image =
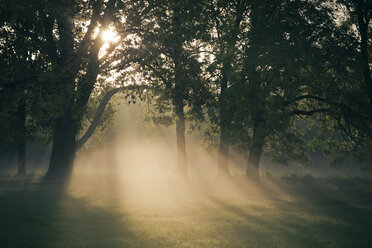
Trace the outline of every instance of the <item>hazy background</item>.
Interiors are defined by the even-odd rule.
[[[74,176],[112,174],[120,170],[120,174],[133,175],[138,174],[149,177],[168,176],[174,177],[176,173],[176,161],[177,157],[176,148],[175,126],[165,127],[145,125],[141,117],[145,104],[139,103],[134,105],[120,104],[114,122],[114,130],[109,138],[101,137],[95,137],[89,142],[89,147],[78,153],[74,170]],[[309,166],[302,165],[294,162],[287,166],[270,162],[270,157],[264,156],[261,160],[260,167],[261,175],[268,174],[274,177],[294,175],[300,176],[309,175],[316,177],[371,177],[371,174],[361,170],[357,164],[346,164],[341,167],[335,168],[328,165],[326,159],[319,153],[312,153],[313,164]],[[200,144],[200,134],[194,133],[188,135],[186,140],[187,144],[188,162],[190,178],[202,177],[207,179],[215,177],[217,171],[217,151],[208,151]],[[40,142],[27,143],[27,154],[26,169],[28,174],[35,176],[40,176],[44,175],[48,167],[52,145],[47,145]],[[0,145],[0,174],[6,176],[17,174],[17,154],[15,149],[2,145]],[[244,176],[246,165],[244,156],[230,148],[229,167],[232,176]]]

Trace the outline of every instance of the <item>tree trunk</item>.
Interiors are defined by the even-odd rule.
[[[18,130],[17,144],[18,158],[18,171],[17,175],[21,177],[22,177],[26,175],[26,147],[25,143],[26,129],[26,97],[25,92],[21,92],[21,94],[18,103],[18,121],[17,119],[18,126],[17,130]]]
[[[219,147],[218,164],[218,175],[221,176],[229,176],[228,159],[228,141],[229,143],[227,127],[223,124],[221,122],[220,127],[221,132],[220,135],[220,143]]]
[[[247,178],[253,181],[259,181],[260,176],[259,173],[259,164],[262,153],[262,147],[256,146],[252,146],[249,151],[248,160],[247,158],[247,163],[246,178]]]
[[[244,1],[237,1],[235,6],[236,10],[235,21],[231,28],[230,32],[227,36],[229,40],[230,45],[226,46],[223,41],[220,45],[221,51],[220,57],[222,58],[222,71],[221,69],[222,79],[220,89],[219,105],[220,123],[220,139],[218,161],[218,175],[223,177],[230,176],[228,165],[228,152],[230,140],[230,128],[234,112],[235,112],[235,106],[231,104],[231,97],[227,96],[228,86],[229,81],[233,83],[232,79],[231,74],[233,70],[232,65],[232,60],[235,48],[234,47],[238,39],[238,35],[240,31],[240,25],[243,18],[244,8]],[[219,26],[219,23],[216,24]]]
[[[177,120],[176,121],[176,128],[177,150],[177,169],[180,174],[184,179],[188,179],[187,155],[186,151],[185,130],[185,123],[184,102],[186,94],[186,85],[185,80],[184,69],[182,63],[182,35],[176,35],[174,38],[174,42],[172,48],[172,56],[174,63],[174,77],[175,75],[174,88],[173,103]],[[178,15],[175,15],[173,19],[177,32],[181,24],[181,20]]]
[[[182,113],[177,114],[178,118],[176,122],[176,128],[177,148],[177,164],[178,170],[184,178],[188,178],[187,163],[186,143],[185,140],[185,120],[183,111],[183,107],[182,109]]]
[[[362,6],[358,6],[358,13],[357,11],[358,18],[358,22],[359,30],[361,37],[361,63],[363,70],[363,74],[364,76],[367,93],[369,100],[370,105],[372,105],[372,80],[370,68],[369,64],[368,43],[368,28],[370,20],[368,19],[365,20],[363,13]]]
[[[177,167],[178,171],[184,178],[188,178],[187,163],[186,143],[185,136],[185,117],[184,110],[183,93],[184,89],[181,81],[176,81],[175,88],[175,94],[173,102],[175,109],[175,113],[177,118],[176,123],[176,129],[177,151]]]
[[[61,183],[67,182],[69,178],[72,171],[73,164],[75,156],[76,146],[76,142],[77,128],[76,121],[72,119],[71,115],[65,114],[59,121],[55,127],[52,152],[48,171],[46,175],[46,180]]]
[[[24,177],[26,174],[26,147],[24,139],[23,142],[19,142],[17,146],[18,156],[18,171],[17,175],[20,177]]]
[[[219,146],[218,165],[218,176],[229,176],[228,161],[228,156],[229,136],[229,132],[230,120],[229,115],[232,114],[227,112],[227,98],[226,94],[227,88],[227,76],[224,72],[220,90],[221,89],[219,106],[220,116],[220,142]]]
[[[265,123],[262,117],[262,113],[258,112],[256,115],[253,126],[253,132],[252,143],[251,147],[249,151],[247,162],[246,178],[251,180],[254,181],[259,181],[260,176],[259,173],[259,164],[262,153],[265,140]]]

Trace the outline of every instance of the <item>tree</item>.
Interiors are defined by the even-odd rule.
[[[342,1],[337,1],[344,5],[347,9],[350,16],[349,18],[354,21],[357,25],[360,41],[359,43],[360,47],[360,64],[362,68],[364,77],[365,87],[369,100],[369,104],[371,105],[370,110],[372,113],[372,80],[370,64],[369,52],[369,48],[370,42],[369,35],[371,28],[372,6],[372,2],[368,0],[362,0]]]
[[[64,181],[69,177],[72,167],[75,153],[91,135],[92,131],[98,123],[94,120],[88,134],[83,136],[83,140],[77,141],[77,136],[82,126],[82,122],[90,96],[96,84],[97,78],[103,74],[112,61],[116,59],[113,55],[114,49],[118,47],[118,42],[105,42],[102,37],[102,33],[114,24],[114,20],[117,24],[122,21],[119,11],[125,4],[120,1],[75,1],[71,0],[65,1],[27,1],[29,8],[35,10],[27,13],[31,15],[29,24],[36,29],[28,34],[23,38],[31,40],[38,45],[35,54],[43,60],[42,70],[34,76],[38,84],[42,85],[39,91],[38,99],[34,101],[39,108],[40,118],[45,125],[53,127],[53,146],[50,164],[47,174],[47,179]],[[105,103],[99,109],[97,116],[101,116]],[[108,94],[119,92],[122,88],[118,90],[108,92]],[[108,102],[111,97],[106,97],[104,102]],[[15,25],[18,25],[18,20],[15,20]]]
[[[185,134],[186,128],[186,115],[192,113],[195,108],[200,105],[200,101],[195,99],[200,98],[202,83],[199,76],[201,71],[193,43],[197,42],[201,11],[202,5],[193,1],[141,1],[137,6],[137,12],[134,16],[128,15],[128,22],[136,36],[135,38],[140,45],[130,53],[131,60],[137,61],[137,67],[143,74],[146,79],[148,84],[155,89],[154,107],[162,114],[157,118],[156,122],[167,125],[171,124],[175,119],[176,125],[177,153],[178,157],[177,162],[177,167],[180,174],[187,179],[187,163],[186,140]]]
[[[32,110],[32,103],[35,98],[35,93],[39,87],[36,83],[35,76],[41,69],[40,58],[38,54],[38,44],[31,39],[37,31],[36,27],[33,24],[33,17],[28,12],[33,9],[30,2],[15,2],[9,3],[2,3],[0,6],[1,15],[0,26],[0,37],[1,43],[0,47],[1,67],[1,73],[0,90],[1,94],[0,101],[0,116],[3,126],[0,132],[0,139],[4,142],[16,147],[18,154],[18,176],[25,176],[26,172],[26,139],[39,137],[39,128],[31,123],[35,120],[35,114]]]
[[[235,0],[233,1],[206,1],[207,9],[206,14],[208,15],[207,24],[207,36],[204,36],[203,52],[207,58],[205,62],[206,72],[204,73],[207,80],[211,86],[208,88],[212,90],[209,98],[208,111],[209,119],[213,125],[217,126],[219,130],[218,176],[224,176],[229,175],[228,166],[228,151],[231,140],[231,127],[233,116],[236,110],[236,104],[233,89],[234,85],[238,84],[237,72],[240,66],[241,48],[244,43],[242,39],[242,34],[247,30],[248,4],[246,1]]]
[[[370,20],[372,11],[372,6],[370,1],[359,1],[330,1],[326,2],[331,8],[330,14],[333,18],[334,23],[333,27],[327,27],[328,34],[322,43],[323,50],[328,58],[327,64],[323,65],[327,69],[328,81],[332,84],[332,88],[321,87],[311,84],[311,91],[306,95],[301,97],[301,101],[320,106],[327,110],[323,115],[325,118],[320,123],[319,135],[321,135],[323,139],[317,138],[318,143],[332,164],[341,164],[348,160],[356,160],[359,162],[367,162],[371,160],[371,152],[372,139],[371,135],[372,125],[372,116],[370,86],[371,81],[369,61],[369,55],[371,46],[371,42],[368,38],[371,28]]]
[[[39,21],[42,25],[44,37],[42,37],[45,45],[45,50],[41,51],[47,54],[51,65],[51,77],[49,80],[53,96],[58,97],[55,104],[54,128],[53,145],[51,159],[46,178],[66,180],[71,172],[76,148],[76,137],[81,124],[82,117],[91,93],[94,87],[102,62],[99,57],[99,53],[104,43],[101,35],[109,25],[113,17],[112,12],[112,8],[115,3],[114,1],[109,1],[105,3],[101,1],[78,2],[72,1],[50,1],[46,2],[38,2],[38,13],[40,17]],[[94,34],[96,28],[99,28],[98,34]]]
[[[231,121],[231,142],[247,153],[247,176],[255,180],[259,178],[258,174],[259,162],[263,152],[268,152],[278,161],[285,163],[289,160],[299,160],[306,163],[306,142],[303,138],[297,124],[297,116],[310,116],[317,113],[332,112],[321,105],[307,105],[301,101],[303,96],[311,94],[311,89],[320,92],[319,88],[312,88],[316,83],[329,84],[329,73],[326,66],[329,61],[323,50],[324,37],[330,34],[328,30],[334,28],[334,24],[330,18],[328,8],[319,8],[321,2],[289,1],[251,1],[247,7],[247,16],[242,23],[246,23],[246,28],[239,34],[240,50],[235,56],[235,82],[229,86],[231,104],[234,108]]]

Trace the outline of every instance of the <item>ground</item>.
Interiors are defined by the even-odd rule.
[[[0,194],[0,247],[49,247],[87,247],[91,248],[116,247],[230,247],[310,247],[348,247],[371,247],[372,239],[372,197],[371,183],[345,180],[336,182],[298,179],[286,181],[269,194],[265,194],[265,185],[258,191],[241,190],[240,194],[231,194],[226,191],[220,194],[218,187],[213,191],[196,191],[190,187],[175,190],[172,194],[157,196],[152,193],[145,197],[139,193],[137,197],[130,196],[123,191],[118,194],[110,187],[111,194],[106,193],[107,185],[97,185],[87,190],[77,190],[73,188],[63,189],[55,185],[40,185],[36,183],[24,183],[3,181]]]

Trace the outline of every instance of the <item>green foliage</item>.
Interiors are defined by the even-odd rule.
[[[293,159],[307,164],[307,150],[322,150],[333,165],[352,159],[369,164],[372,155],[371,76],[370,64],[371,40],[367,38],[371,31],[371,19],[372,7],[368,1],[304,1],[300,0],[228,1],[140,1],[136,0],[82,1],[16,1],[0,2],[0,119],[2,126],[0,133],[0,141],[15,144],[21,139],[41,139],[49,141],[64,127],[71,129],[75,140],[87,130],[105,93],[114,88],[131,85],[145,85],[151,88],[151,92],[143,89],[129,91],[123,96],[129,105],[145,100],[147,107],[143,119],[156,125],[170,126],[178,120],[185,119],[189,130],[203,132],[203,144],[208,147],[217,147],[223,129],[227,134],[226,142],[247,155],[253,148],[268,154],[277,161],[285,163]],[[98,129],[111,130],[115,104],[109,104]],[[116,42],[104,42],[101,33],[110,26],[121,38]]]
[[[0,30],[0,50],[1,64],[0,72],[2,76],[0,78],[0,121],[2,125],[0,132],[0,141],[15,146],[19,143],[28,140],[36,139],[48,142],[51,137],[51,129],[43,125],[46,121],[45,116],[40,115],[39,107],[41,103],[39,94],[43,86],[39,84],[38,76],[44,68],[45,63],[43,56],[39,54],[40,44],[32,38],[39,31],[34,22],[35,18],[31,13],[35,8],[33,1],[13,1],[8,3],[3,2],[0,6],[0,10],[2,14]]]
[[[153,87],[151,99],[147,98],[149,104],[152,104],[147,109],[145,119],[156,124],[169,125],[179,118],[176,108],[181,105],[185,107],[187,117],[191,120],[197,118],[201,119],[203,115],[200,108],[203,104],[203,82],[200,77],[201,69],[198,61],[197,40],[200,32],[200,28],[203,24],[200,22],[201,14],[200,3],[196,3],[192,1],[170,2],[172,1],[143,1],[133,13],[131,9],[127,9],[128,13],[127,25],[134,29],[134,38],[140,45],[136,46],[128,53],[124,52],[129,60],[135,61],[138,69],[147,85]]]

